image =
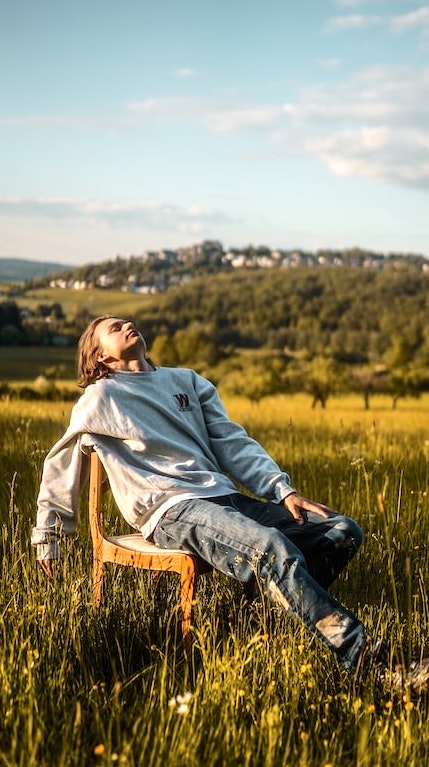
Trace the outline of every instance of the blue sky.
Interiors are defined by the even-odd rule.
[[[429,5],[407,0],[227,0],[110,1],[13,0],[1,10],[0,39],[0,255],[79,264],[219,238],[226,247],[265,244],[272,248],[366,248],[381,252],[429,253]]]

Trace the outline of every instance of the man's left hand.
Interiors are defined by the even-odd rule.
[[[285,498],[284,498],[282,502],[287,511],[288,511],[298,524],[304,524],[305,520],[302,513],[308,511],[315,513],[327,519],[333,513],[330,508],[322,504],[303,498],[296,493],[292,493]]]

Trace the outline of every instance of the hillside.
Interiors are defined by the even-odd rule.
[[[146,251],[139,255],[132,255],[98,263],[88,263],[79,267],[70,269],[63,267],[61,271],[32,281],[32,288],[71,289],[85,291],[92,288],[115,289],[134,293],[149,294],[163,292],[169,288],[187,284],[197,276],[212,276],[226,273],[231,274],[242,269],[264,273],[273,269],[290,270],[300,268],[313,269],[352,268],[361,270],[380,271],[396,269],[402,270],[410,268],[427,273],[429,269],[429,260],[422,255],[414,254],[392,253],[386,255],[356,248],[335,251],[326,249],[311,252],[299,250],[272,250],[265,246],[225,249],[220,241],[205,241],[200,244],[174,250]]]
[[[40,278],[57,273],[70,268],[64,264],[53,262],[40,262],[27,259],[10,258],[6,257],[0,257],[0,283],[5,282],[9,282],[14,283],[19,282],[23,282]]]

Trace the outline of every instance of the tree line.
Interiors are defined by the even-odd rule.
[[[308,390],[315,404],[325,405],[331,393],[349,390],[361,392],[367,408],[373,394],[380,391],[391,393],[393,404],[402,396],[416,396],[429,389],[429,275],[403,261],[399,267],[379,271],[345,267],[245,270],[197,276],[185,284],[145,298],[133,318],[146,335],[154,359],[159,364],[191,365],[208,374],[229,391],[246,390],[253,399],[278,391]],[[31,316],[24,317],[13,300],[0,302],[0,343],[37,343],[38,332],[65,333],[73,344],[90,317],[89,312],[81,310],[76,317],[65,317],[60,305],[43,305]]]

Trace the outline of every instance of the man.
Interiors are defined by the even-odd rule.
[[[133,323],[110,315],[93,320],[79,341],[79,377],[85,392],[74,407],[68,429],[46,457],[38,500],[37,524],[33,531],[32,543],[37,546],[37,557],[46,575],[52,576],[51,560],[60,557],[59,538],[76,530],[79,494],[87,475],[89,451],[94,447],[104,464],[117,505],[128,523],[160,547],[192,551],[220,571],[246,584],[256,577],[263,591],[306,625],[335,653],[342,667],[353,672],[374,657],[375,646],[368,645],[364,625],[326,591],[361,546],[363,535],[357,523],[325,506],[301,497],[290,484],[290,479],[255,440],[228,417],[214,386],[192,370],[155,367],[146,356],[146,342]],[[235,482],[246,489],[252,496],[238,493]]]

